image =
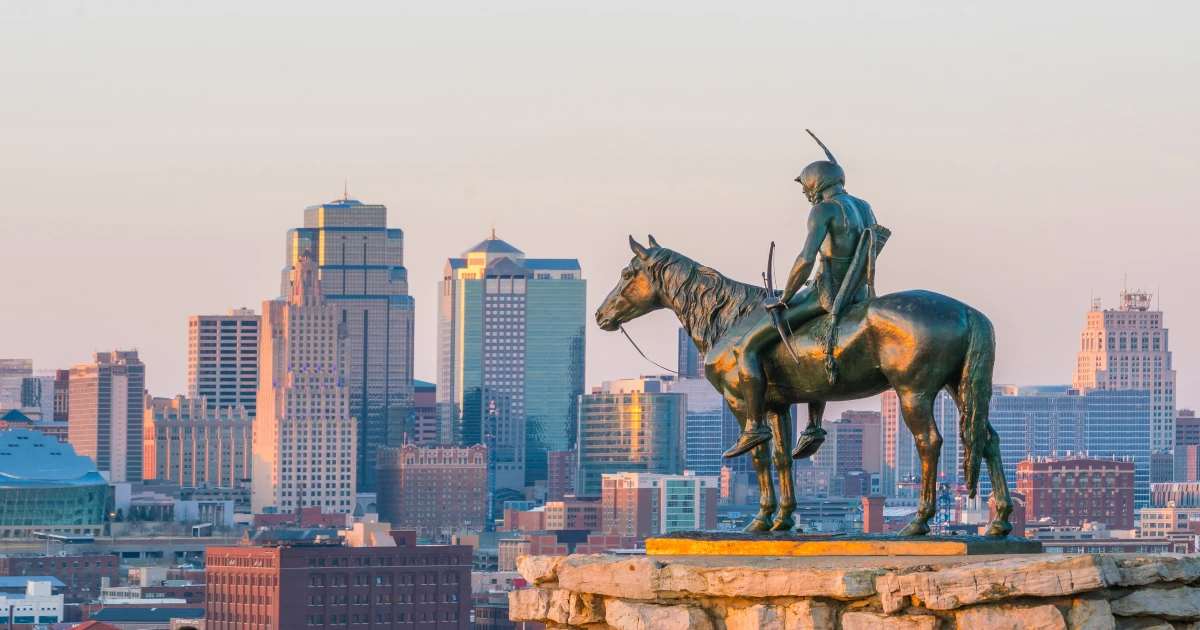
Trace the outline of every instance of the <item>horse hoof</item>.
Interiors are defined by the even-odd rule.
[[[794,519],[790,518],[783,519],[777,519],[770,529],[770,531],[790,531],[794,529],[795,525]]]
[[[1008,536],[1012,530],[1012,525],[1003,521],[994,521],[985,533],[985,536],[992,536],[1001,537]]]
[[[928,534],[930,531],[928,525],[912,521],[897,534],[902,537],[913,536],[920,536]]]
[[[743,531],[750,532],[761,532],[770,531],[772,527],[770,520],[764,520],[760,518],[757,518],[749,524]]]

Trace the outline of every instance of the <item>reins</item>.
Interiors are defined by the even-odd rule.
[[[678,371],[668,368],[650,359],[640,348],[624,328],[622,324],[618,327],[623,334],[629,341],[636,351],[646,360],[657,367],[677,375],[681,374]]]

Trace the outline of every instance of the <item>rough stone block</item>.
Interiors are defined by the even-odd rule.
[[[1142,586],[1162,582],[1190,582],[1200,579],[1200,557],[1188,556],[1149,556],[1145,557],[1125,560],[1119,562],[1120,586]]]
[[[615,598],[648,600],[655,599],[659,590],[656,586],[658,574],[663,564],[647,558],[615,559],[611,557],[593,556],[570,556],[558,565],[557,572],[560,587],[569,590],[591,593]]]
[[[911,601],[910,595],[905,594],[901,594],[901,586],[898,576],[889,573],[878,577],[875,586],[876,590],[880,596],[882,606],[884,613],[891,614],[903,609],[910,605]]]
[[[509,592],[509,618],[514,621],[542,621],[547,619],[551,603],[552,590],[539,588],[526,588]]]
[[[1073,601],[1072,606],[1067,616],[1067,625],[1070,630],[1115,630],[1116,624],[1108,601],[1100,597],[1077,598]]]
[[[802,600],[785,607],[785,630],[835,630],[837,622],[837,610],[834,606],[826,602],[811,600]]]
[[[909,595],[931,610],[951,610],[970,605],[1024,596],[1050,597],[1068,595],[1099,589],[1118,582],[1120,578],[1119,571],[1111,557],[1095,555],[1037,557],[1036,556],[963,566],[940,571],[900,575],[896,578],[899,584],[898,595]]]
[[[930,615],[909,615],[887,616],[869,612],[847,612],[842,615],[841,620],[842,630],[937,630],[941,621],[937,617]]]
[[[1027,607],[1016,607],[1004,604],[979,606],[960,610],[955,613],[956,625],[961,630],[1067,630],[1067,624],[1061,612],[1053,605],[1046,605]]]
[[[1171,620],[1189,621],[1200,620],[1200,589],[1183,586],[1172,588],[1147,588],[1136,591],[1111,603],[1111,610],[1114,615],[1129,617],[1138,616],[1148,616]]]
[[[1174,626],[1165,620],[1148,617],[1118,617],[1116,625],[1117,630],[1179,630]]]
[[[578,625],[602,622],[605,618],[603,598],[599,596],[587,593],[573,593],[568,610],[569,612],[567,623],[571,625]]]
[[[730,609],[725,618],[725,623],[727,630],[786,630],[786,615],[782,607],[771,605],[758,604],[749,607]]]
[[[565,558],[561,556],[519,556],[516,561],[517,569],[526,580],[532,585],[540,585],[557,581],[557,568]]]
[[[704,611],[698,608],[684,605],[666,606],[619,600],[607,600],[605,604],[605,621],[615,630],[714,630],[713,622]]]

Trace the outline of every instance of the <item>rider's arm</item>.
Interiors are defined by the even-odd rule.
[[[820,247],[827,235],[827,222],[824,210],[818,203],[810,213],[808,224],[808,232],[805,243],[793,266],[780,299],[782,303],[787,304],[791,299],[802,287],[811,274],[816,262]]]

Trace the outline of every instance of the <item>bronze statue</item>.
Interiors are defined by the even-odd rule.
[[[917,514],[900,535],[925,535],[935,511],[938,462],[942,440],[933,416],[934,399],[945,388],[960,408],[965,474],[970,497],[976,496],[981,460],[987,463],[998,511],[986,534],[1003,536],[1013,529],[1007,520],[1012,508],[1002,466],[998,438],[988,420],[995,346],[992,324],[982,313],[949,297],[925,291],[911,291],[873,297],[873,260],[889,233],[876,223],[867,203],[844,194],[844,175],[830,154],[830,161],[811,164],[798,179],[815,205],[810,216],[810,234],[782,294],[735,281],[680,254],[659,246],[652,236],[646,248],[629,237],[635,256],[595,315],[600,328],[611,331],[636,318],[660,308],[672,309],[705,358],[706,378],[721,392],[744,431],[732,454],[749,450],[758,476],[761,493],[760,511],[747,531],[792,530],[795,501],[793,486],[790,405],[809,404],[809,428],[797,447],[799,457],[811,455],[824,439],[819,420],[826,401],[865,398],[894,387],[899,397],[902,415],[913,436],[922,464],[922,490]],[[814,287],[800,289],[820,253],[823,259]],[[766,442],[780,478],[781,505],[777,503]]]

